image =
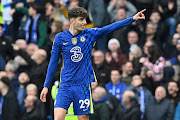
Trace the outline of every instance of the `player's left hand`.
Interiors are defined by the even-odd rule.
[[[142,13],[147,10],[145,9],[139,12],[135,15],[133,16],[133,20],[144,20],[145,19],[145,15]]]
[[[40,99],[42,102],[46,102],[46,96],[48,92],[48,88],[46,87],[44,87],[40,95]]]

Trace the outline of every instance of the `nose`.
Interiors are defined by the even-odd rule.
[[[87,24],[86,19],[83,20],[83,21],[84,26],[85,25]]]

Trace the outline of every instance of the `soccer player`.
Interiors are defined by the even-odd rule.
[[[86,18],[88,14],[84,8],[80,7],[75,7],[68,12],[68,16],[70,21],[70,26],[69,30],[59,33],[55,37],[52,50],[51,57],[47,72],[46,78],[43,89],[41,93],[40,98],[42,102],[46,102],[46,96],[48,92],[48,88],[51,80],[56,70],[59,59],[61,52],[63,53],[63,61],[64,61],[60,79],[60,87],[57,94],[55,103],[54,108],[54,116],[55,120],[64,120],[67,111],[72,101],[73,102],[74,112],[75,115],[78,115],[78,120],[89,120],[89,114],[92,114],[94,112],[93,109],[92,96],[91,94],[92,92],[90,83],[96,81],[96,78],[94,74],[93,68],[91,64],[91,54],[95,41],[99,38],[105,35],[131,23],[136,20],[146,19],[143,13],[146,10],[142,10],[132,17],[129,18],[122,21],[119,21],[101,28],[94,28],[90,29],[90,28],[85,29],[86,22]]]

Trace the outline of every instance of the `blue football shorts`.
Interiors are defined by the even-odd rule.
[[[58,92],[56,96],[56,100],[55,103],[54,108],[58,107],[63,108],[67,110],[69,110],[68,109],[72,101],[73,103],[74,115],[80,115],[89,114],[93,114],[94,112],[92,98],[92,93],[91,84],[89,83],[90,84],[73,85],[69,86],[61,84],[60,89],[59,87]]]

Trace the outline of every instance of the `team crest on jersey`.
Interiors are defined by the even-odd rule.
[[[80,39],[81,42],[85,42],[86,40],[86,39],[83,35]]]
[[[75,46],[77,43],[77,38],[75,37],[76,38],[72,38],[72,42]]]

